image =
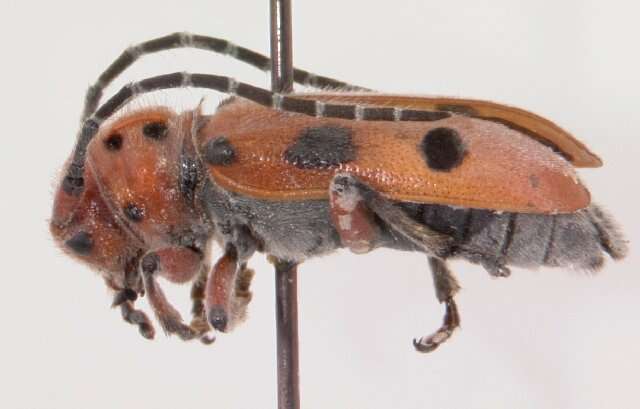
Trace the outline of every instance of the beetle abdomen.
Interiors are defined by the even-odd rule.
[[[574,213],[553,215],[514,213],[498,213],[487,210],[454,208],[440,205],[411,205],[406,207],[413,217],[437,231],[451,235],[454,239],[452,250],[452,257],[460,257],[482,265],[489,270],[500,266],[509,265],[532,268],[537,266],[568,267],[579,270],[597,271],[604,263],[604,253],[608,254],[614,259],[619,259],[625,256],[627,249],[625,240],[610,216],[594,205]]]

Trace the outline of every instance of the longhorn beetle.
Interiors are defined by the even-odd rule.
[[[125,320],[138,326],[143,336],[153,338],[154,328],[146,315],[133,307],[137,297],[146,294],[163,330],[187,340],[214,341],[212,330],[227,332],[243,319],[251,297],[250,284],[254,272],[246,265],[254,252],[263,252],[282,263],[297,263],[344,247],[359,255],[380,247],[423,252],[431,269],[437,298],[445,307],[444,323],[433,334],[413,340],[419,352],[432,351],[449,338],[460,322],[454,296],[460,287],[446,264],[449,258],[461,258],[480,265],[492,276],[509,277],[509,266],[535,267],[540,266],[565,267],[593,271],[602,268],[605,253],[617,260],[625,256],[626,244],[614,222],[600,207],[591,203],[590,194],[578,179],[574,168],[602,166],[599,158],[557,125],[532,113],[516,108],[480,100],[386,95],[296,69],[295,82],[322,89],[322,93],[281,95],[219,75],[178,73],[156,76],[129,84],[98,107],[104,87],[143,55],[173,48],[194,47],[229,55],[263,70],[271,68],[269,58],[221,39],[177,33],[128,48],[88,90],[78,139],[57,192],[50,227],[56,241],[64,251],[99,271],[115,294],[113,304],[120,307]],[[209,88],[229,95],[212,116],[199,109],[179,114],[162,107],[143,109],[112,119],[132,99],[147,92],[178,87]],[[169,302],[157,282],[158,275],[177,283],[192,282],[193,320],[187,325]],[[215,242],[225,251],[212,268],[208,269],[211,243]]]

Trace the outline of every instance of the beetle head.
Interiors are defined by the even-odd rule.
[[[90,168],[86,167],[84,171],[84,190],[77,196],[67,193],[60,185],[56,194],[53,213],[50,223],[50,230],[57,244],[62,248],[64,252],[87,264],[94,270],[98,270],[111,285],[117,288],[125,288],[125,271],[142,252],[140,245],[129,233],[124,230],[113,211],[100,193],[95,177]]]
[[[179,114],[165,108],[148,108],[131,112],[102,125],[100,130],[87,147],[83,190],[79,193],[68,193],[61,184],[57,192],[51,226],[52,235],[65,251],[103,273],[108,281],[121,288],[126,270],[137,267],[137,259],[148,250],[176,244],[203,248],[206,234],[202,230],[200,217],[193,204],[198,173],[191,141],[194,123],[202,119],[199,109]]]

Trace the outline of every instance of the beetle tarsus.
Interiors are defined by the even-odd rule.
[[[188,341],[199,337],[200,335],[198,331],[190,326],[185,324],[180,320],[171,315],[167,315],[163,317],[158,316],[158,318],[164,330],[169,334],[176,334],[184,341]]]
[[[443,343],[449,339],[455,330],[460,324],[460,318],[458,314],[457,306],[453,298],[450,298],[445,301],[446,310],[442,326],[435,332],[431,335],[422,337],[418,339],[413,339],[413,345],[418,352],[427,353],[436,349]]]
[[[155,275],[159,268],[159,264],[156,257],[151,254],[144,258],[141,264],[143,283],[150,303],[162,327],[167,334],[176,334],[183,340],[187,341],[201,336],[202,332],[186,324],[185,325],[179,312],[170,304],[156,280]]]
[[[139,331],[142,336],[147,339],[153,339],[155,335],[155,330],[149,318],[143,311],[135,309],[132,301],[128,299],[121,300],[123,296],[121,295],[125,290],[117,293],[114,299],[114,306],[119,306],[121,311],[122,317],[128,323],[138,326]],[[115,303],[119,300],[118,304]]]
[[[433,257],[429,257],[429,263],[431,270],[437,299],[442,303],[445,303],[446,308],[442,326],[430,336],[424,336],[418,339],[414,339],[413,344],[417,351],[424,353],[433,351],[440,345],[450,338],[453,333],[460,323],[457,307],[453,298],[460,288],[459,284],[447,266],[445,261],[439,258]]]

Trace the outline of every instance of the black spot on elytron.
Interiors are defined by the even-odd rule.
[[[335,166],[355,160],[355,148],[352,142],[352,133],[351,129],[337,126],[322,126],[316,127],[306,128],[295,142],[284,153],[284,160],[289,163],[301,169],[323,169]]]
[[[452,128],[441,127],[430,130],[424,137],[420,147],[425,157],[427,164],[430,169],[438,171],[449,171],[458,166],[462,161],[465,151],[462,141],[457,131]]]
[[[206,161],[211,165],[221,165],[226,166],[232,164],[235,158],[235,151],[233,147],[226,137],[220,136],[208,141],[204,148],[204,156]]]
[[[166,137],[168,133],[168,128],[166,123],[157,121],[155,122],[151,122],[144,125],[142,131],[144,136],[153,139],[158,140],[162,139]]]
[[[82,231],[77,233],[71,238],[66,241],[65,244],[76,253],[80,255],[86,255],[90,253],[92,249],[94,244],[91,235],[86,232]]]
[[[115,133],[110,135],[104,140],[104,144],[107,150],[112,151],[117,151],[121,149],[122,147],[123,142],[123,138],[121,134]]]
[[[144,209],[131,203],[130,203],[123,207],[123,210],[126,217],[130,220],[134,222],[140,222],[143,220],[145,213]]]

